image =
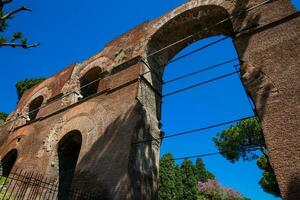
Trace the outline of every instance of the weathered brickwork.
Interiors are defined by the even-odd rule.
[[[158,138],[161,134],[160,130],[162,78],[165,65],[171,59],[183,48],[200,39],[221,34],[232,36],[241,62],[244,86],[256,105],[256,110],[262,122],[267,145],[270,150],[270,159],[278,180],[283,199],[294,200],[300,199],[300,133],[299,129],[300,99],[300,58],[300,18],[291,4],[289,0],[273,0],[266,4],[261,0],[192,0],[157,19],[140,25],[107,44],[103,50],[82,63],[72,64],[64,70],[24,93],[16,109],[9,117],[5,125],[0,128],[0,156],[4,156],[14,148],[19,152],[14,166],[43,173],[55,177],[60,176],[58,144],[65,135],[75,130],[80,132],[82,139],[80,151],[72,184],[107,197],[109,199],[157,199],[157,183],[160,142],[156,141],[135,145],[135,141],[147,138]],[[95,76],[102,79],[97,83],[97,92],[83,99],[82,78],[96,67],[99,73]],[[28,121],[29,104],[39,96],[44,98],[35,120]],[[159,50],[182,39],[186,39],[161,51]],[[254,6],[258,7],[248,12],[240,12]],[[194,37],[185,38],[196,33]],[[224,20],[232,15],[237,16]]]

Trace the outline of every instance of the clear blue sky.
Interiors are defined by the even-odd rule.
[[[6,48],[0,48],[1,73],[0,86],[0,111],[10,112],[15,108],[17,99],[15,87],[16,82],[23,79],[33,77],[48,77],[64,68],[70,63],[82,61],[102,49],[107,42],[144,21],[154,19],[186,1],[178,0],[167,1],[163,0],[123,1],[119,0],[103,1],[55,0],[51,1],[41,0],[37,1],[29,0],[16,0],[10,8],[14,8],[20,5],[25,5],[33,9],[33,13],[23,13],[16,16],[10,23],[10,31],[21,31],[33,42],[38,41],[42,45],[38,48],[29,50]],[[163,114],[162,119],[164,131],[168,134],[200,127],[241,117],[248,116],[253,114],[242,86],[237,76],[232,77],[214,82],[214,83],[165,98],[163,102]],[[220,156],[204,158],[207,168],[214,173],[220,182],[237,190],[254,200],[269,200],[277,199],[263,192],[257,183],[262,173],[256,166],[255,162],[239,162],[235,164],[231,164]],[[181,75],[224,60],[236,57],[236,53],[230,39],[167,67],[164,78],[167,80],[178,75]],[[188,136],[165,140],[162,146],[161,153],[171,152],[176,157],[192,155],[216,151],[211,139],[214,134],[226,127],[222,127],[199,133],[195,133]],[[164,87],[164,92],[172,91],[197,82],[233,71],[232,65],[227,65],[222,68],[182,81]],[[192,50],[217,38],[210,38],[196,43],[183,51]],[[294,1],[299,10],[300,4],[297,0]]]

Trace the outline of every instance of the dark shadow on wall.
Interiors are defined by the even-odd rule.
[[[131,142],[132,141],[130,152],[129,163],[129,168],[130,182],[132,187],[130,191],[131,199],[136,200],[145,199],[157,200],[158,198],[157,188],[158,174],[158,169],[155,162],[157,155],[152,149],[159,148],[159,141],[153,141],[145,143],[135,143],[136,141],[140,141],[146,138],[152,138],[151,131],[151,127],[147,119],[146,112],[141,104],[137,104],[135,109],[140,117],[141,116],[136,124],[135,130],[137,134],[132,134]]]
[[[300,175],[299,175],[295,177],[294,177],[290,183],[289,184],[288,190],[286,198],[286,200],[299,200],[300,194]]]
[[[77,161],[81,147],[82,139],[81,133],[78,131],[72,131],[68,133],[59,141],[58,146],[59,169],[59,178],[58,199],[61,200],[67,200],[71,190],[71,185]]]
[[[1,159],[2,174],[0,174],[0,176],[9,177],[10,173],[13,168],[18,156],[18,151],[15,149],[14,149],[10,151]]]
[[[263,72],[263,66],[254,66],[246,60],[244,60],[252,36],[251,31],[259,26],[259,22],[262,16],[253,11],[251,12],[242,12],[253,6],[253,4],[249,4],[249,0],[244,1],[236,1],[236,3],[233,11],[233,15],[238,15],[238,17],[234,18],[232,22],[234,29],[233,39],[241,64],[241,71],[242,81],[247,94],[255,105],[256,110],[253,111],[260,116],[258,117],[262,120],[264,116],[266,104],[272,90],[273,86],[272,84],[268,82],[267,78]]]
[[[275,84],[276,80],[274,80],[265,72],[267,68],[272,66],[265,66],[263,61],[264,57],[261,57],[262,62],[258,66],[258,62],[254,63],[256,61],[249,61],[247,53],[253,34],[255,34],[268,29],[276,26],[296,16],[293,15],[281,18],[267,24],[262,25],[260,21],[263,21],[260,13],[266,11],[274,9],[274,7],[270,7],[270,5],[279,5],[283,2],[278,1],[276,2],[274,1],[261,6],[261,8],[258,8],[252,11],[247,14],[242,14],[232,22],[235,30],[234,40],[237,51],[241,62],[242,80],[245,88],[248,95],[252,100],[256,108],[255,112],[262,122],[264,120],[267,103],[270,97],[278,94],[278,90]],[[252,7],[261,2],[258,2],[246,0],[247,1],[236,1],[234,12],[238,14],[239,10],[244,10],[248,8]]]
[[[141,185],[154,184],[154,182],[156,175],[156,168],[151,166],[153,159],[150,147],[148,155],[139,147],[132,144],[133,138],[136,138],[139,131],[144,125],[141,119],[139,111],[141,106],[137,105],[129,110],[127,113],[117,118],[107,127],[102,136],[101,136],[92,144],[90,149],[84,155],[77,166],[72,185],[73,188],[80,188],[94,194],[97,194],[97,199],[105,200],[108,199],[141,199],[142,195],[147,195],[148,200],[151,195],[152,185],[141,191]]]

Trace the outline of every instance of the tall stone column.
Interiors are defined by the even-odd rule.
[[[257,113],[262,123],[266,144],[270,151],[270,160],[278,181],[283,199],[290,200],[296,200],[300,199],[300,143],[299,139],[300,133],[299,121],[300,109],[300,61],[299,57],[300,53],[300,39],[299,35],[300,25],[300,15],[296,14],[289,1],[278,1],[267,7],[268,10],[261,10],[260,13],[252,16],[257,18],[257,27],[241,33],[237,35],[235,42],[239,55],[242,61],[242,73],[244,85],[255,103]]]

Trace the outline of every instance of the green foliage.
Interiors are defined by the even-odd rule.
[[[8,21],[12,19],[14,15],[18,14],[19,12],[30,11],[32,11],[30,9],[23,6],[7,12],[3,11],[5,7],[13,1],[11,0],[0,0],[0,47],[5,46],[9,46],[14,48],[17,47],[28,48],[37,47],[39,44],[28,45],[27,40],[23,35],[21,32],[17,32],[13,33],[13,35],[9,37],[5,34],[5,32],[9,26],[8,25]]]
[[[267,152],[262,152],[264,156],[260,156],[255,152],[251,152],[246,149],[250,146],[257,146],[262,148],[260,149],[266,149],[263,133],[262,127],[257,118],[254,117],[249,119],[239,121],[236,125],[230,127],[217,134],[217,136],[213,138],[214,143],[224,157],[228,160],[233,163],[241,159],[245,161],[250,160],[258,159],[257,162],[258,167],[263,170],[263,175],[259,182],[265,192],[267,192],[276,196],[280,196],[280,193],[277,181],[273,170],[271,166],[267,157]]]
[[[198,182],[206,182],[210,180],[210,179],[214,179],[214,175],[206,169],[202,159],[197,159],[195,164],[190,160],[184,160],[182,164],[175,164],[172,154],[165,154],[160,161],[160,167],[159,180],[158,184],[159,186],[159,199],[162,200],[211,200],[207,196],[203,194],[198,191]],[[217,196],[212,196],[217,200]],[[238,200],[244,200],[243,198]]]
[[[215,144],[225,158],[234,163],[240,159],[246,160],[250,160],[257,159],[258,155],[254,152],[249,152],[248,149],[249,146],[265,146],[265,143],[261,126],[256,118],[252,118],[240,121],[234,126],[231,126],[220,133],[218,133],[216,137],[212,138]]]
[[[214,179],[215,177],[212,173],[206,170],[204,163],[202,159],[198,159],[196,160],[195,173],[197,181],[201,182],[205,182],[211,179]]]
[[[174,162],[173,157],[171,154],[165,154],[161,159],[160,163],[160,167],[159,186],[159,199],[169,200],[173,200],[176,199],[176,192],[177,194],[176,185],[176,166]]]
[[[5,189],[4,192],[3,190],[1,194],[0,192],[0,199],[3,200],[14,200],[14,197],[8,193],[7,192],[4,198]],[[3,176],[0,176],[0,188],[4,185],[8,184],[5,182],[7,182],[6,180],[7,178]],[[11,196],[10,198],[8,197]]]
[[[176,196],[175,200],[181,200],[183,199],[184,187],[183,182],[183,178],[181,168],[179,165],[176,165],[175,171],[176,177],[176,187],[177,193],[176,191]]]
[[[3,186],[5,183],[7,178],[3,176],[0,176],[0,186]]]
[[[10,195],[8,194],[6,194],[4,198],[4,194],[1,194],[0,192],[0,199],[3,200],[14,200],[14,198],[12,197],[9,198]]]
[[[196,169],[191,160],[184,160],[181,166],[182,178],[182,182],[184,187],[183,190],[183,199],[188,200],[196,200],[197,198],[197,184],[198,182],[196,178],[195,173]]]
[[[34,78],[32,79],[27,79],[20,81],[16,84],[16,88],[18,96],[18,99],[19,101],[25,91],[35,86],[45,80],[45,78]],[[5,122],[7,117],[8,117],[8,114],[1,112],[0,113],[0,123],[1,123]]]
[[[3,112],[0,112],[0,122],[5,122],[7,117],[8,117],[8,114]]]
[[[16,85],[17,92],[18,96],[18,99],[19,101],[25,91],[35,86],[45,80],[45,78],[33,78],[31,79],[26,79],[18,82]]]
[[[280,192],[279,188],[274,171],[273,170],[268,159],[265,155],[263,155],[257,160],[257,164],[259,168],[263,170],[263,175],[260,180],[259,183],[262,187],[265,192],[272,194],[275,196],[280,197]]]

